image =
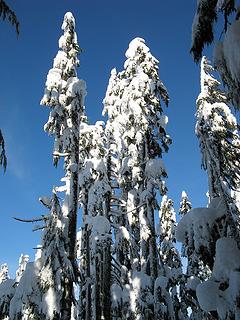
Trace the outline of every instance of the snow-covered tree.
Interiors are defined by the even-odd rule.
[[[212,43],[214,38],[213,27],[215,21],[216,23],[217,17],[216,7],[219,0],[197,0],[197,8],[192,27],[192,40],[191,51],[190,51],[193,55],[195,61],[199,61],[202,56],[202,51],[205,45],[208,45]]]
[[[159,319],[184,319],[184,315],[187,311],[183,309],[184,305],[180,303],[180,299],[178,291],[178,288],[181,282],[182,276],[182,266],[180,256],[175,246],[176,244],[175,232],[176,224],[176,215],[173,206],[173,201],[165,195],[163,195],[159,211],[159,229],[158,233],[160,239],[159,243],[160,263],[160,269],[159,276],[155,284],[155,301],[156,305],[155,310]]]
[[[192,41],[191,52],[194,58],[197,62],[201,60],[202,56],[202,52],[205,45],[211,44],[214,40],[214,32],[213,27],[217,20],[219,12],[223,13],[224,17],[224,29],[225,33],[229,25],[228,20],[232,13],[237,11],[237,0],[197,0],[197,7],[193,22],[192,29]],[[235,18],[238,19],[238,13]]]
[[[65,300],[65,291],[67,286],[66,283],[75,281],[74,269],[68,256],[68,247],[65,224],[67,220],[63,217],[63,213],[55,189],[53,192],[51,203],[51,211],[49,216],[46,220],[46,224],[43,235],[42,241],[41,258],[40,257],[41,267],[39,277],[39,288],[41,291],[41,312],[46,320],[65,319],[67,318],[66,311],[67,309]],[[74,304],[74,293],[72,289],[71,294],[72,304]]]
[[[201,64],[201,92],[197,100],[197,111],[196,115],[197,119],[196,129],[196,133],[199,139],[200,148],[202,155],[202,166],[207,171],[209,184],[209,194],[210,202],[213,198],[220,197],[227,208],[229,217],[227,217],[228,223],[232,218],[234,222],[238,217],[237,209],[231,196],[231,190],[238,190],[239,186],[240,170],[240,164],[239,160],[240,152],[240,142],[238,132],[238,128],[236,120],[227,104],[227,98],[223,91],[219,89],[220,83],[212,75],[213,70],[206,57],[203,57]],[[222,230],[227,234],[226,228]]]
[[[9,320],[9,314],[10,302],[13,297],[15,292],[15,288],[14,283],[15,285],[15,280],[11,279],[7,279],[7,280],[1,283],[0,284],[0,320]]]
[[[219,88],[220,83],[212,76],[213,69],[208,62],[206,57],[203,57],[201,65],[201,92],[197,100],[197,116],[196,133],[199,140],[200,148],[202,155],[202,167],[207,171],[209,188],[209,204],[208,208],[193,209],[183,217],[179,224],[179,234],[181,239],[186,238],[183,234],[183,230],[187,231],[187,244],[189,252],[187,256],[197,254],[196,261],[201,260],[212,269],[214,261],[216,240],[220,237],[231,236],[239,240],[239,213],[234,200],[231,196],[231,190],[239,189],[239,158],[240,148],[237,123],[228,106],[226,95]]]
[[[5,262],[4,264],[2,264],[0,268],[1,268],[0,271],[0,283],[4,282],[5,281],[9,278],[8,273],[8,266]]]
[[[110,295],[111,275],[111,236],[110,229],[111,229],[109,217],[110,211],[109,203],[111,194],[111,189],[108,172],[108,165],[106,143],[106,139],[104,131],[103,122],[98,121],[95,125],[89,125],[83,121],[81,125],[80,150],[80,157],[81,167],[79,172],[80,200],[82,207],[82,215],[83,219],[80,234],[79,254],[81,278],[80,293],[80,319],[108,319],[111,315],[111,299]]]
[[[29,262],[26,266],[26,268],[20,279],[19,283],[16,288],[13,296],[10,302],[9,314],[9,318],[13,320],[18,320],[22,319],[26,320],[35,319],[40,319],[41,313],[41,291],[39,285],[39,275],[41,267],[40,260],[33,262]]]
[[[183,216],[177,227],[177,239],[183,243],[189,260],[187,271],[189,289],[197,294],[199,304],[193,300],[190,304],[194,316],[201,318],[219,317],[219,319],[232,319],[233,314],[238,311],[236,302],[240,293],[231,287],[232,279],[230,273],[225,270],[226,266],[221,267],[219,261],[227,260],[231,264],[233,273],[237,270],[238,261],[234,261],[226,250],[226,245],[232,243],[232,251],[239,243],[239,211],[237,207],[236,200],[233,196],[233,190],[239,190],[239,156],[240,148],[237,122],[227,105],[228,99],[220,88],[220,82],[213,77],[213,69],[205,56],[201,63],[201,92],[197,100],[197,116],[196,133],[199,139],[202,156],[202,167],[207,171],[209,186],[209,204],[207,208],[200,208],[192,209]],[[207,303],[202,293],[210,292],[211,297]],[[230,303],[228,293],[234,297],[234,304]],[[198,308],[200,303],[203,312]],[[219,310],[219,300],[222,304]],[[218,300],[220,296],[225,298]]]
[[[192,205],[190,201],[189,200],[187,193],[184,191],[182,191],[181,200],[180,204],[179,213],[181,216],[185,214],[192,209]]]
[[[29,255],[24,255],[22,253],[19,259],[19,266],[16,272],[16,276],[15,281],[18,283],[20,280],[26,268],[26,266],[29,260]]]
[[[223,37],[222,41],[215,42],[214,57],[214,64],[220,75],[224,84],[227,87],[230,100],[236,109],[239,109],[240,101],[239,88],[240,90],[239,63],[240,56],[239,53],[239,44],[240,24],[239,18],[240,16],[239,1],[235,0],[197,0],[197,8],[192,27],[192,42],[191,53],[193,54],[194,60],[198,62],[201,59],[204,46],[214,42],[214,33],[213,29],[214,25],[221,12],[224,17],[224,24],[222,33]]]
[[[65,13],[62,29],[64,33],[59,40],[59,50],[53,62],[53,67],[49,72],[47,77],[45,93],[41,101],[41,105],[46,105],[50,107],[50,114],[49,119],[44,128],[49,134],[55,136],[54,153],[53,151],[54,164],[57,165],[59,158],[64,156],[64,163],[65,175],[64,179],[66,196],[62,206],[62,211],[64,222],[66,246],[66,253],[72,265],[73,274],[64,281],[63,299],[65,304],[65,309],[61,319],[70,319],[73,300],[73,282],[77,280],[76,255],[76,233],[79,191],[78,179],[79,173],[79,131],[81,119],[84,109],[84,100],[86,93],[86,85],[84,81],[78,79],[76,69],[79,65],[78,54],[80,50],[77,41],[77,36],[75,32],[75,20],[71,12]]]
[[[114,223],[116,244],[115,248],[116,258],[120,266],[124,266],[124,270],[120,270],[122,282],[122,312],[128,318],[141,319],[153,316],[154,307],[152,301],[154,282],[158,275],[158,258],[156,241],[154,211],[158,207],[156,195],[158,189],[162,195],[167,191],[163,179],[167,175],[161,158],[162,153],[168,151],[168,146],[171,141],[165,130],[167,122],[167,117],[163,115],[163,111],[160,103],[161,98],[168,105],[168,94],[158,75],[158,60],[153,57],[143,39],[137,38],[130,42],[126,55],[127,59],[124,64],[124,70],[118,73],[113,68],[104,103],[103,114],[109,114],[106,128],[112,164],[113,180],[117,188],[112,203],[115,207],[115,212],[112,219]],[[119,284],[114,284],[113,295],[121,299]],[[139,279],[141,286],[137,285],[135,279]],[[115,306],[119,305],[115,300]]]
[[[214,319],[226,320],[237,319],[240,317],[240,308],[239,304],[240,294],[240,251],[235,239],[223,237],[216,242],[216,252],[212,275],[208,280],[203,282],[197,286],[196,292],[201,308],[206,312],[214,314]]]

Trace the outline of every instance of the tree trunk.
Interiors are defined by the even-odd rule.
[[[75,301],[74,296],[74,292],[73,283],[77,281],[77,276],[78,272],[76,268],[76,234],[77,224],[78,202],[79,189],[78,184],[79,160],[79,111],[74,111],[71,118],[72,122],[72,128],[71,132],[72,144],[71,155],[65,158],[66,172],[66,177],[68,181],[66,181],[67,187],[66,196],[63,209],[65,218],[66,218],[67,222],[66,226],[67,228],[66,232],[68,236],[68,257],[72,266],[73,278],[69,274],[69,278],[64,280],[64,286],[63,311],[62,320],[67,320],[71,319],[71,315],[72,303]],[[74,170],[71,168],[74,167]]]

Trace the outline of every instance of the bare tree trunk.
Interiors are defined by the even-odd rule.
[[[158,260],[156,239],[155,226],[154,213],[154,209],[152,208],[148,208],[148,217],[150,224],[151,236],[149,241],[150,261],[150,273],[153,280],[154,281],[155,281],[158,275]]]
[[[65,158],[66,172],[66,178],[68,179],[67,186],[66,198],[64,202],[64,215],[67,220],[67,225],[66,223],[68,238],[68,257],[71,263],[72,267],[73,277],[69,277],[68,279],[64,279],[64,288],[63,309],[62,320],[67,320],[71,319],[72,303],[75,301],[74,296],[74,292],[73,283],[77,281],[78,273],[77,269],[76,256],[76,234],[77,224],[78,202],[79,188],[78,183],[79,161],[79,111],[73,111],[71,119],[72,121],[72,130],[71,134],[72,142],[72,146],[71,155]]]
[[[102,254],[103,259],[102,260],[102,268],[103,272],[102,277],[102,291],[103,299],[102,297],[103,305],[103,312],[102,312],[104,320],[110,320],[111,318],[111,241],[112,240],[108,239],[104,246]],[[105,214],[107,219],[110,220],[109,214],[110,212],[110,200],[111,194],[109,193],[106,199],[105,204]],[[108,179],[110,182],[111,176],[111,160],[110,155],[108,155],[107,162],[107,169]]]

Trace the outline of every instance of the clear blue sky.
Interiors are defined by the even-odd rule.
[[[20,253],[29,254],[33,259],[34,253],[33,247],[40,243],[40,233],[31,231],[32,225],[13,221],[12,216],[30,218],[47,212],[38,201],[39,196],[50,194],[53,185],[58,185],[62,173],[61,169],[55,169],[52,164],[52,141],[43,130],[43,125],[47,121],[49,109],[38,105],[43,93],[47,73],[58,50],[58,40],[61,34],[61,24],[65,12],[70,11],[74,14],[79,43],[83,51],[80,57],[81,64],[77,75],[87,82],[86,110],[91,123],[101,119],[102,103],[108,82],[110,71],[113,67],[122,70],[125,59],[124,54],[130,41],[137,36],[144,38],[153,55],[160,60],[160,77],[168,89],[170,96],[170,104],[166,112],[169,118],[168,130],[173,140],[169,153],[164,159],[169,175],[168,183],[169,195],[174,200],[177,211],[182,190],[186,190],[195,208],[206,205],[207,200],[205,196],[207,191],[206,174],[200,169],[200,153],[194,131],[195,123],[195,101],[199,91],[199,66],[195,65],[189,53],[191,37],[191,26],[196,4],[193,0],[168,2],[164,0],[105,0],[101,1],[61,0],[22,1],[7,0],[8,4],[14,9],[20,22],[20,34],[17,39],[14,28],[6,22],[0,22],[0,41],[1,45],[0,58],[1,81],[0,92],[0,126],[5,137],[8,160],[7,174],[0,173],[0,263],[7,262],[13,275]]]

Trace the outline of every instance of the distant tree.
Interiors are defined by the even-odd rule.
[[[179,210],[179,214],[182,215],[186,214],[186,213],[192,209],[192,205],[188,198],[188,196],[186,192],[184,191],[182,191],[180,206]]]
[[[187,307],[180,303],[180,298],[178,288],[181,283],[182,275],[182,265],[180,256],[175,246],[176,244],[175,232],[176,224],[176,215],[173,206],[173,201],[165,195],[163,195],[159,211],[159,235],[160,267],[159,276],[155,284],[155,299],[157,315],[159,319],[185,319],[187,312]]]
[[[15,25],[16,33],[19,34],[19,27],[20,25],[16,15],[14,11],[9,7],[5,1],[1,0],[0,1],[0,19],[1,17],[4,21],[7,17],[7,19],[14,27]]]
[[[16,272],[16,276],[15,280],[18,284],[26,268],[26,266],[29,260],[29,256],[28,255],[24,255],[22,253],[19,259],[19,266]]]
[[[8,272],[8,266],[5,262],[4,264],[2,264],[0,268],[1,268],[0,271],[0,283],[4,282],[5,281],[8,279],[9,279]]]
[[[191,319],[195,320],[199,319],[212,319],[211,315],[208,314],[202,310],[198,302],[196,294],[196,288],[200,281],[204,281],[209,278],[211,273],[209,267],[203,263],[203,262],[196,253],[194,246],[194,242],[192,238],[191,239],[188,234],[186,241],[182,246],[182,257],[187,258],[186,265],[186,270],[182,277],[180,284],[180,291],[179,291],[181,303],[181,307],[185,306],[185,311],[188,307],[188,313],[191,314]],[[183,190],[180,205],[179,214],[183,217],[192,209],[192,205],[185,191]]]
[[[3,264],[2,266],[1,264],[0,275],[0,320],[8,320],[9,318],[9,314],[10,302],[15,292],[15,280],[11,279],[10,278],[8,274],[8,268],[7,264]]]
[[[65,224],[65,234],[67,242],[66,247],[66,253],[71,263],[74,277],[70,277],[64,281],[63,300],[65,304],[64,311],[61,316],[61,319],[70,319],[73,300],[73,282],[77,281],[76,244],[76,234],[78,206],[79,188],[78,182],[79,174],[79,131],[81,119],[84,109],[84,100],[86,93],[86,85],[84,81],[78,79],[76,69],[80,65],[77,56],[80,50],[77,41],[77,37],[75,31],[75,20],[72,14],[69,12],[65,14],[62,28],[64,33],[59,40],[59,45],[60,49],[53,62],[53,67],[49,72],[47,77],[45,93],[41,101],[41,105],[48,105],[50,108],[50,114],[49,119],[44,128],[49,134],[55,136],[54,153],[53,151],[54,164],[57,165],[60,157],[64,157],[64,165],[65,175],[64,179],[66,196],[62,206],[62,213]]]

